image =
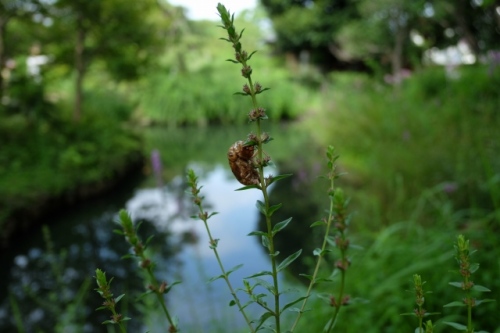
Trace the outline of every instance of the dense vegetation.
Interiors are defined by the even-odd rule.
[[[271,92],[259,96],[272,121],[296,120],[293,137],[280,139],[273,157],[283,170],[298,174],[295,186],[272,189],[276,199],[294,192],[298,202],[284,203],[282,216],[310,222],[315,213],[320,217],[323,188],[315,181],[318,171],[311,147],[335,145],[341,156],[341,167],[348,172],[340,180],[351,198],[353,238],[365,248],[354,257],[353,273],[348,282],[349,293],[359,302],[340,317],[338,329],[345,332],[400,332],[414,327],[411,319],[399,315],[412,309],[412,295],[402,296],[410,286],[411,275],[418,271],[434,293],[429,296],[429,311],[443,312],[445,320],[454,314],[442,309],[442,300],[452,301],[456,295],[446,284],[452,279],[446,273],[453,268],[451,245],[457,232],[465,232],[479,251],[476,258],[481,264],[480,282],[493,290],[490,297],[500,301],[498,233],[500,229],[500,142],[499,138],[500,78],[498,52],[499,1],[414,1],[409,5],[403,1],[261,1],[276,29],[276,39],[258,25],[265,15],[260,11],[237,17],[238,26],[244,27],[247,49],[260,50],[253,66],[266,75],[256,75]],[[144,143],[149,151],[162,137],[163,128],[144,138],[137,126],[166,126],[174,133],[188,126],[226,125],[246,122],[247,107],[241,96],[231,96],[243,82],[236,71],[227,70],[228,52],[217,44],[220,32],[213,22],[192,22],[166,2],[144,1],[124,9],[120,1],[57,1],[17,0],[0,3],[0,64],[3,70],[0,82],[0,237],[11,233],[6,221],[32,221],[40,211],[40,206],[51,201],[68,202],[106,186],[143,158],[139,155]],[[476,61],[474,65],[445,68],[426,64],[424,54],[430,48],[452,45],[464,39]],[[203,148],[207,144],[193,133],[191,142],[183,143],[170,138],[167,174],[183,170],[191,159],[187,152],[210,156],[209,160],[226,157]],[[497,304],[490,304],[477,310],[479,327],[499,333]],[[306,238],[307,231],[298,229],[281,241],[298,243],[308,252],[315,237]],[[48,55],[49,63],[42,65],[40,74],[29,72],[25,64],[30,49],[31,56]],[[305,331],[320,332],[319,321],[309,320]],[[314,316],[323,317],[321,300],[316,300]],[[413,69],[406,79],[400,77],[402,67]],[[291,270],[308,269],[307,259]],[[386,73],[391,73],[393,85],[383,81]],[[415,35],[424,39],[422,44],[415,42]],[[227,140],[213,134],[212,140]],[[349,68],[363,71],[338,72]],[[297,145],[298,138],[309,137]]]

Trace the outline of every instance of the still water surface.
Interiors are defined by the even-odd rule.
[[[136,221],[142,221],[140,230],[143,238],[156,234],[151,243],[151,254],[157,264],[156,273],[159,278],[168,282],[183,281],[167,295],[169,306],[185,332],[235,332],[244,327],[243,319],[236,309],[227,307],[231,297],[222,279],[207,284],[209,278],[219,275],[220,271],[212,251],[209,247],[205,227],[201,221],[190,218],[194,211],[186,191],[185,173],[190,167],[197,172],[208,212],[219,212],[209,222],[213,237],[220,239],[218,250],[226,270],[243,263],[243,267],[230,275],[236,289],[242,287],[242,278],[260,271],[270,270],[268,257],[258,238],[245,235],[258,228],[259,216],[254,204],[261,197],[258,191],[235,191],[240,185],[233,177],[225,159],[227,149],[233,142],[247,135],[237,129],[200,129],[169,130],[153,129],[148,131],[145,147],[147,154],[156,149],[162,158],[163,170],[161,180],[154,176],[151,167],[146,167],[145,172],[129,179],[111,194],[84,203],[46,218],[44,222],[49,226],[52,250],[43,239],[41,228],[35,228],[18,240],[0,259],[3,274],[0,284],[0,332],[15,332],[16,316],[27,331],[36,331],[38,327],[50,332],[64,327],[66,332],[106,332],[100,322],[107,319],[108,313],[94,311],[102,302],[94,291],[95,282],[92,278],[97,267],[106,271],[108,276],[115,278],[112,285],[115,296],[124,293],[134,305],[124,302],[131,317],[130,327],[143,331],[165,331],[167,327],[156,305],[152,305],[151,298],[145,297],[138,308],[134,299],[143,291],[143,284],[135,261],[120,258],[130,250],[122,237],[112,232],[118,227],[115,222],[118,210],[125,207]],[[271,156],[286,156],[294,146],[302,145],[299,135],[293,130],[293,139],[288,140],[285,147],[278,145],[270,150]],[[290,128],[274,127],[270,135],[292,138]],[[273,174],[279,173],[276,168],[268,171]],[[260,314],[251,309],[254,318]]]

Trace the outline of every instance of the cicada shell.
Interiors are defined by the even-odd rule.
[[[244,185],[252,185],[259,184],[259,176],[253,164],[252,160],[254,153],[254,146],[244,146],[244,141],[237,141],[229,148],[228,153],[228,158],[229,164],[234,175],[239,182]]]

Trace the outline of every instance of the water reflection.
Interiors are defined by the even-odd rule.
[[[7,277],[0,285],[0,332],[16,332],[16,313],[27,331],[108,332],[101,322],[108,319],[109,313],[94,311],[103,302],[94,291],[95,283],[92,278],[97,267],[104,270],[108,277],[114,277],[112,288],[116,295],[127,294],[122,301],[126,314],[134,319],[128,322],[129,331],[166,331],[166,324],[152,298],[136,299],[145,289],[136,261],[120,259],[129,249],[123,238],[112,231],[119,227],[113,222],[120,208],[125,207],[137,223],[141,222],[140,234],[144,241],[150,235],[156,235],[150,244],[151,255],[157,263],[156,273],[159,279],[171,283],[180,279],[183,283],[175,286],[167,297],[167,301],[184,332],[235,332],[245,326],[237,309],[228,306],[231,297],[223,280],[207,283],[208,278],[220,275],[220,271],[209,245],[203,222],[189,218],[194,212],[189,197],[186,193],[185,175],[188,168],[193,168],[197,172],[208,212],[220,212],[209,221],[212,235],[219,240],[218,250],[226,270],[243,263],[243,267],[230,276],[235,288],[241,287],[243,278],[260,271],[269,270],[269,259],[258,238],[245,236],[257,228],[259,216],[254,204],[261,197],[258,191],[233,191],[241,186],[233,177],[225,160],[229,134],[207,130],[203,135],[186,132],[183,139],[178,131],[174,133],[174,139],[165,136],[164,132],[153,133],[152,150],[157,147],[165,168],[162,183],[153,175],[132,180],[106,197],[87,202],[51,218],[50,232],[54,250],[47,249],[40,228],[35,228],[7,252],[2,253],[0,262]],[[208,136],[217,147],[203,150],[204,160],[200,155],[188,152],[186,146],[179,146],[179,142],[189,142],[197,150],[207,142]],[[283,186],[271,190],[281,195],[274,200],[286,203],[283,207],[292,206],[284,197],[289,190]],[[253,319],[261,313],[250,308]],[[173,156],[183,156],[175,165]],[[300,247],[299,241],[294,240],[293,249]],[[278,144],[274,149],[284,151]],[[292,166],[291,161],[281,161]],[[278,170],[269,170],[275,175]]]

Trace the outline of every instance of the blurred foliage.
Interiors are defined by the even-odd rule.
[[[36,213],[40,204],[52,198],[60,198],[64,195],[74,196],[84,187],[93,184],[97,187],[103,185],[128,168],[131,163],[137,163],[140,141],[134,133],[122,126],[123,110],[126,104],[125,99],[110,91],[102,90],[98,92],[89,91],[88,95],[95,102],[95,109],[89,108],[79,124],[74,124],[71,120],[71,110],[61,105],[46,106],[46,112],[50,117],[34,117],[28,118],[24,115],[5,108],[0,111],[0,139],[2,146],[0,153],[0,195],[3,199],[0,205],[0,224],[3,225],[14,213],[22,209]],[[102,107],[107,107],[105,112],[100,111]]]
[[[142,122],[159,124],[178,125],[195,125],[241,123],[247,120],[245,116],[249,111],[252,104],[239,96],[231,96],[237,92],[241,92],[245,81],[233,63],[223,61],[234,56],[230,51],[222,47],[222,41],[218,41],[223,31],[211,21],[187,22],[183,21],[177,33],[181,39],[178,43],[170,46],[162,61],[163,69],[144,78],[137,93],[139,106],[136,116]],[[262,42],[262,33],[256,23],[259,19],[259,13],[239,16],[235,22],[237,27],[245,27],[245,43],[250,51],[258,51],[251,64],[255,69],[254,76],[259,83],[272,89],[272,96],[267,92],[261,95],[261,103],[265,106],[270,117],[275,121],[297,118],[303,111],[300,107],[313,99],[314,91],[299,84],[295,78],[272,57],[268,56],[268,49]]]
[[[474,261],[479,262],[484,270],[473,276],[474,282],[487,286],[493,291],[484,297],[500,300],[500,286],[496,273],[500,267],[496,235],[500,229],[500,198],[498,184],[500,166],[498,138],[500,97],[496,91],[500,76],[489,76],[485,67],[460,68],[449,74],[441,68],[434,68],[417,73],[402,84],[401,90],[394,90],[359,74],[336,74],[331,76],[331,87],[324,99],[328,105],[318,117],[309,121],[310,128],[320,145],[337,144],[341,155],[340,164],[348,173],[338,182],[352,197],[350,209],[353,213],[351,229],[354,241],[365,249],[353,254],[353,264],[348,274],[348,290],[354,303],[342,314],[337,327],[341,331],[392,332],[411,331],[415,325],[413,319],[398,315],[412,310],[414,306],[412,294],[405,298],[405,290],[411,289],[411,276],[416,273],[421,274],[432,294],[426,297],[426,308],[432,312],[441,312],[441,316],[432,320],[450,321],[465,313],[441,308],[445,303],[460,299],[461,295],[446,283],[460,279],[449,270],[456,269],[452,251],[454,239],[458,233],[465,233],[479,251],[474,254]],[[497,318],[492,314],[498,305],[490,304],[476,308],[476,327],[492,332],[500,329]],[[332,309],[319,298],[309,305],[315,310],[311,316],[326,317]],[[314,206],[315,198],[301,196],[297,205],[309,207],[308,214],[318,214],[316,220],[321,218],[320,209]],[[307,320],[307,330],[319,331],[323,328],[315,325],[322,320]],[[284,205],[280,213],[285,216],[295,212]],[[294,232],[305,234],[310,223],[300,223],[302,230]],[[302,247],[310,247],[315,237],[307,237]],[[317,193],[320,189],[316,184],[310,192]],[[325,275],[331,274],[331,269],[325,266]],[[317,126],[328,121],[329,126]],[[437,332],[443,331],[439,324]]]
[[[456,1],[452,0],[440,1],[422,1],[386,0],[373,1],[331,0],[263,0],[262,4],[268,12],[277,35],[275,46],[280,53],[292,53],[298,60],[304,52],[310,53],[311,62],[327,70],[351,69],[373,67],[375,57],[377,66],[383,66],[386,70],[390,69],[390,64],[397,56],[402,65],[413,67],[421,65],[421,55],[424,50],[435,47],[442,48],[456,44],[461,40],[465,41],[472,53],[477,56],[500,46],[500,35],[498,15],[498,1]],[[412,34],[422,36],[423,45],[418,46],[411,39]]]

